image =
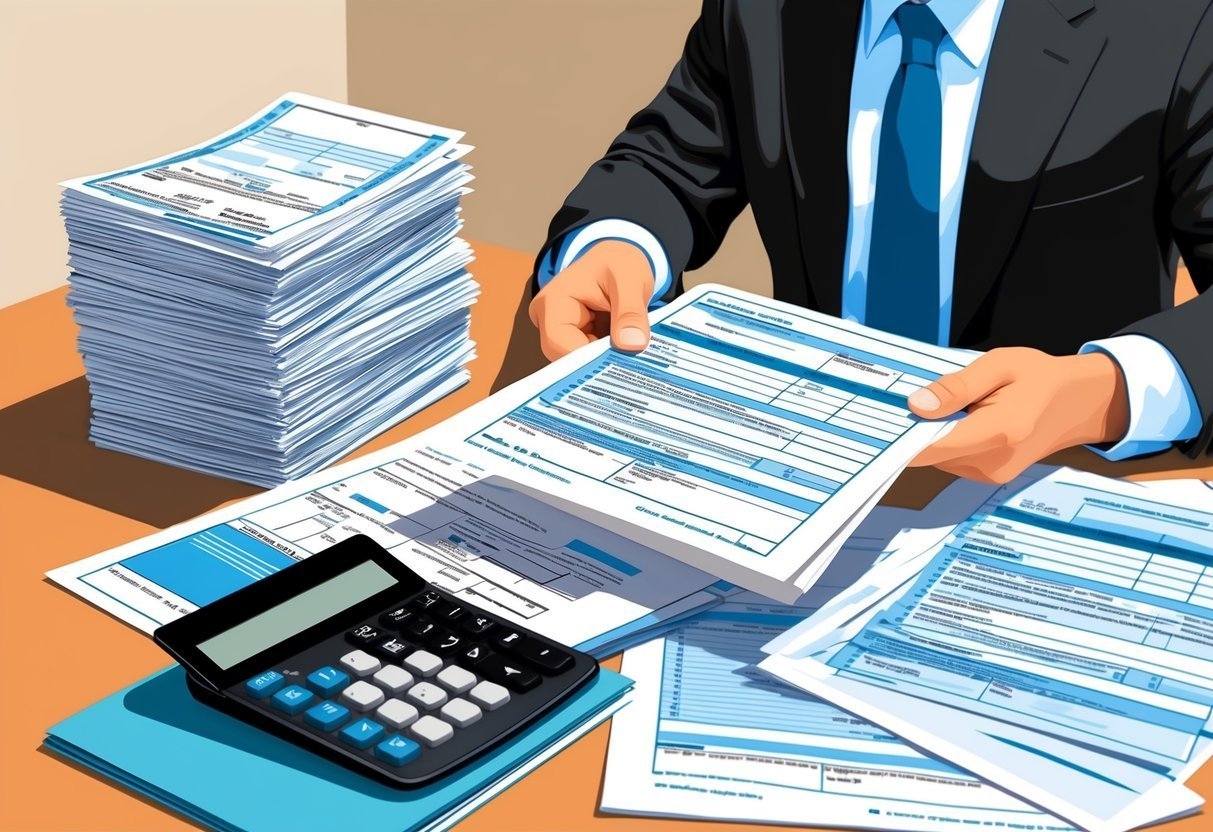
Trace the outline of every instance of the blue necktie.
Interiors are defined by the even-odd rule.
[[[894,14],[902,39],[901,65],[887,95],[882,119],[868,265],[865,324],[934,344],[939,338],[940,308],[939,283],[939,199],[942,108],[940,87],[935,66],[937,50],[946,31],[927,5],[905,2]]]

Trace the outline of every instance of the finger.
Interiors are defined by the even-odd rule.
[[[589,343],[590,338],[584,330],[592,325],[595,316],[593,311],[571,296],[560,294],[553,294],[540,299],[535,314],[539,330],[541,350],[549,360],[555,360]]]
[[[955,413],[984,398],[1011,381],[1013,377],[1014,360],[1007,356],[994,351],[980,357],[967,367],[957,372],[944,376],[911,394],[907,401],[912,411],[923,418],[941,418]]]
[[[944,463],[964,460],[963,464],[969,464],[967,460],[982,454],[1007,448],[1009,441],[1005,414],[1000,414],[997,408],[983,408],[960,420],[950,432],[922,451],[908,464],[912,467],[938,466]]]
[[[631,351],[638,351],[647,347],[650,337],[650,329],[647,308],[653,289],[651,277],[646,273],[633,271],[621,272],[612,271],[607,275],[605,287],[611,308],[611,341],[616,348]]]

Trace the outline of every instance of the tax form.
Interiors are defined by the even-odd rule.
[[[458,421],[464,453],[475,451],[481,464],[504,463],[503,473],[562,502],[566,509],[601,524],[742,587],[791,603],[819,577],[844,541],[915,454],[951,427],[950,422],[925,422],[910,414],[905,399],[912,391],[971,362],[974,354],[934,347],[721,286],[700,285],[653,315],[651,345],[639,355],[616,352],[600,341],[578,351],[462,415]]]
[[[919,753],[889,733],[826,702],[771,679],[751,666],[763,657],[762,644],[814,610],[804,605],[786,607],[747,592],[692,618],[664,636],[625,651],[622,672],[636,683],[633,705],[614,717],[601,803],[604,812],[771,823],[871,828],[908,832],[966,825],[1019,830],[1065,830],[1073,827],[939,760]]]
[[[843,615],[806,631],[760,665],[773,675],[874,722],[921,747],[1089,830],[1122,830],[1195,810],[1201,799],[1181,784],[1213,753],[1213,496],[1208,483],[1129,483],[1063,469],[977,513],[938,546],[905,586],[858,617]]]
[[[335,221],[372,209],[383,210],[379,200],[415,194],[416,190],[395,194],[390,189],[403,179],[415,176],[420,184],[426,172],[450,169],[443,163],[471,149],[457,143],[464,133],[297,93],[287,93],[233,130],[185,150],[131,168],[65,182],[65,199],[71,200],[82,216],[103,212],[106,205],[140,208],[147,219],[128,219],[131,225],[157,234],[155,219],[168,220],[181,237],[206,243],[216,249],[274,260],[277,266],[285,265],[280,257],[270,258],[268,253],[317,242],[312,235],[320,231],[332,238],[341,228],[329,228]]]
[[[222,518],[208,516],[50,573],[50,577],[145,633],[355,534],[367,534],[428,581],[499,616],[601,657],[662,623],[718,603],[729,590],[717,587],[715,578],[552,507],[494,477],[479,478],[448,458],[438,462],[432,448],[418,448],[402,457],[332,482],[320,482],[292,497],[246,501]],[[264,496],[281,497],[279,489]]]

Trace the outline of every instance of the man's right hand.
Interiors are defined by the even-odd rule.
[[[535,297],[529,307],[530,319],[538,327],[541,349],[546,357],[553,361],[594,340],[609,328],[612,345],[621,350],[640,351],[647,346],[650,335],[647,309],[654,288],[655,278],[647,257],[642,250],[633,244],[616,240],[604,240],[593,245],[573,263],[555,276]]]

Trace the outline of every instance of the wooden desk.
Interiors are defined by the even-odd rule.
[[[7,832],[86,832],[188,829],[192,824],[38,748],[46,727],[166,665],[166,656],[146,637],[42,579],[47,569],[80,559],[256,492],[253,488],[93,448],[87,441],[88,397],[64,290],[57,290],[0,311],[0,507],[0,546],[6,571],[0,582],[0,693],[4,723],[0,735],[0,830]],[[566,832],[572,830],[683,832],[705,828],[700,823],[603,816],[596,813],[608,732],[603,726],[462,823],[462,832]],[[359,453],[387,446],[457,412],[541,364],[522,298],[532,258],[526,254],[481,244],[474,269],[484,290],[473,316],[473,336],[480,346],[471,384],[369,443]],[[1213,466],[1198,468],[1177,453],[1139,463],[1111,465],[1084,451],[1073,451],[1057,461],[1106,473],[1139,477],[1192,476],[1213,479]],[[936,471],[913,471],[899,481],[885,502],[921,507],[951,479]],[[1208,765],[1189,782],[1202,795],[1213,798],[1213,765]],[[1166,825],[1168,832],[1208,830],[1208,814]],[[606,664],[618,669],[617,657]]]

